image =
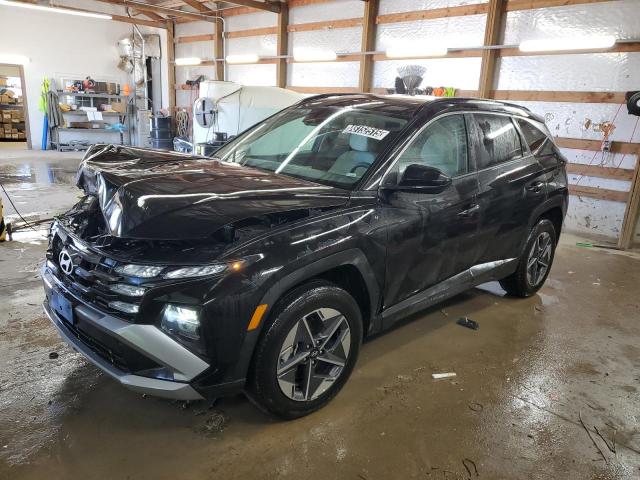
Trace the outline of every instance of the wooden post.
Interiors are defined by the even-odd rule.
[[[490,0],[488,10],[485,31],[484,46],[498,45],[503,35],[502,27],[503,23],[503,18],[505,10],[506,0]],[[482,98],[491,98],[494,87],[495,74],[496,70],[496,59],[498,54],[497,50],[489,49],[491,50],[484,50],[482,56],[478,96]]]
[[[288,55],[288,35],[289,13],[289,9],[288,4],[282,3],[280,13],[278,14],[277,37],[277,48],[276,55],[280,56],[280,57]],[[287,84],[287,58],[278,58],[276,65],[276,86],[282,88],[286,88]]]
[[[359,81],[359,90],[363,92],[370,92],[372,87],[373,59],[373,55],[363,53],[375,50],[376,30],[376,21],[378,13],[379,0],[369,0],[365,2],[364,10],[363,25],[361,45],[361,49],[362,55],[360,60]]]
[[[167,49],[168,71],[169,97],[168,101],[169,107],[169,114],[175,118],[176,96],[176,81],[175,58],[175,25],[174,21],[170,20],[166,22],[167,32]]]
[[[618,242],[619,249],[629,249],[632,245],[640,208],[640,145],[636,149],[636,163],[634,171],[634,175],[626,207],[621,230]]]
[[[214,52],[215,62],[216,80],[225,80],[224,75],[225,70],[224,37],[224,22],[222,18],[216,16],[215,27],[215,31]]]

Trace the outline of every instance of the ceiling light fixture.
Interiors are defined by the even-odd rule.
[[[257,63],[260,59],[259,55],[253,54],[238,54],[234,55],[228,55],[225,59],[227,63],[232,64],[242,64]]]
[[[65,8],[51,7],[41,5],[18,2],[7,0],[0,0],[0,6],[9,6],[54,13],[59,13],[71,15],[101,19],[106,19],[111,20],[113,16],[106,14],[94,13],[75,10]]]
[[[197,57],[185,57],[183,58],[176,58],[175,61],[175,65],[178,66],[194,66],[199,65],[202,63],[202,59],[201,59]]]
[[[575,37],[555,38],[535,40],[527,40],[520,43],[519,47],[520,51],[525,52],[563,51],[568,50],[581,50],[604,49],[610,48],[614,46],[617,39],[613,36],[584,36],[582,37]]]
[[[337,60],[337,55],[335,51],[329,50],[299,50],[294,52],[294,60],[297,62],[328,62]]]
[[[415,45],[400,44],[391,46],[386,49],[386,57],[391,58],[409,58],[432,57],[436,57],[445,56],[448,51],[447,47],[436,45],[427,46],[421,45]]]

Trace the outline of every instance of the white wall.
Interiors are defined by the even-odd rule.
[[[127,83],[127,75],[116,68],[119,58],[116,44],[119,39],[131,34],[132,25],[120,22],[29,10],[14,7],[0,6],[0,53],[23,55],[30,59],[30,63],[24,66],[29,119],[33,148],[40,148],[42,133],[43,115],[38,109],[38,103],[43,77],[58,79],[63,76],[84,78],[89,75],[96,80],[105,80]],[[167,59],[163,63],[163,107],[168,106]],[[147,27],[140,27],[143,33],[160,33],[163,54],[166,48],[166,30]],[[75,6],[93,10],[107,10],[100,3],[85,2],[75,2]]]

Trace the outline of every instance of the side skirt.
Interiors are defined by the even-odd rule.
[[[503,278],[514,272],[518,263],[518,258],[510,258],[476,265],[402,301],[389,307],[382,312],[383,328],[387,328],[397,321],[407,316],[422,310],[483,283]]]

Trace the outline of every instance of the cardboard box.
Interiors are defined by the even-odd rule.
[[[127,109],[127,103],[125,102],[115,102],[111,103],[111,109],[119,113],[126,113]]]
[[[0,78],[0,87],[6,87],[8,84],[8,80],[4,78]]]

